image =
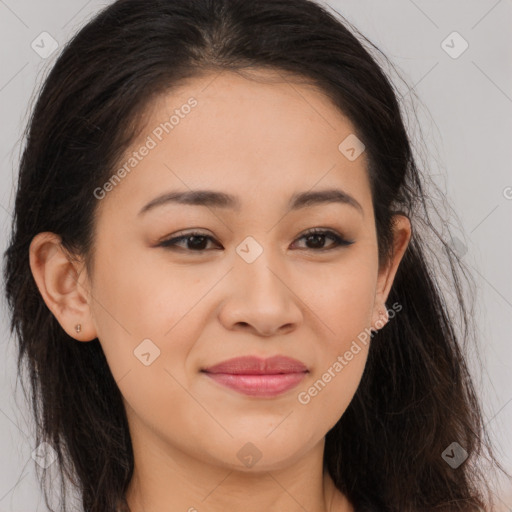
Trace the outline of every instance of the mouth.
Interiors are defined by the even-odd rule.
[[[309,372],[307,366],[298,360],[283,356],[276,356],[266,359],[250,356],[231,359],[201,370],[205,375],[221,385],[246,395],[258,397],[273,397],[281,394],[297,386]]]

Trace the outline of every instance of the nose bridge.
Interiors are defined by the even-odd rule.
[[[258,241],[255,236],[249,235],[236,247],[235,269],[236,278],[244,286],[243,290],[245,294],[253,294],[255,288],[265,294],[266,293],[272,294],[269,301],[282,295],[282,291],[283,284],[278,275],[282,267],[275,256],[276,251],[270,246],[270,235],[263,240],[261,236],[257,237],[262,241]]]

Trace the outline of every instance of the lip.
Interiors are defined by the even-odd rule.
[[[233,358],[201,370],[207,376],[222,385],[249,396],[268,397],[276,396],[297,386],[303,379],[309,371],[306,365],[295,359],[278,355],[266,359],[252,356]]]

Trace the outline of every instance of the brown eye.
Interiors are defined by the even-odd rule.
[[[215,241],[211,236],[197,232],[192,232],[187,234],[177,237],[162,241],[157,245],[160,247],[170,248],[177,247],[182,248],[189,251],[196,252],[202,252],[206,250],[206,246],[208,241]]]
[[[344,246],[352,245],[354,241],[345,239],[336,233],[330,230],[325,230],[316,228],[307,232],[297,240],[305,239],[308,246],[304,248],[318,252],[332,250]],[[158,246],[170,249],[173,248],[179,248],[189,252],[205,252],[209,241],[216,242],[214,238],[206,234],[198,232],[191,232],[183,235],[165,240],[159,243]],[[324,247],[327,238],[334,242],[330,247]]]
[[[345,239],[336,233],[332,231],[328,230],[324,230],[316,228],[307,232],[301,237],[297,240],[305,239],[310,246],[305,248],[320,251],[325,251],[337,248],[341,246],[346,246],[350,245],[354,243],[354,241]],[[326,238],[329,238],[334,241],[334,244],[331,244],[331,247],[323,247],[325,243]]]

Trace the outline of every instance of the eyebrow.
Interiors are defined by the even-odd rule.
[[[139,216],[159,206],[172,203],[219,208],[227,208],[240,211],[241,205],[240,200],[235,196],[221,192],[210,190],[192,190],[183,192],[177,191],[169,192],[156,197],[144,206],[139,212]],[[364,211],[361,205],[354,197],[340,189],[327,189],[319,191],[311,191],[294,194],[291,198],[288,204],[288,211],[290,211],[322,204],[336,203],[349,205],[358,210],[360,214],[364,216]]]

